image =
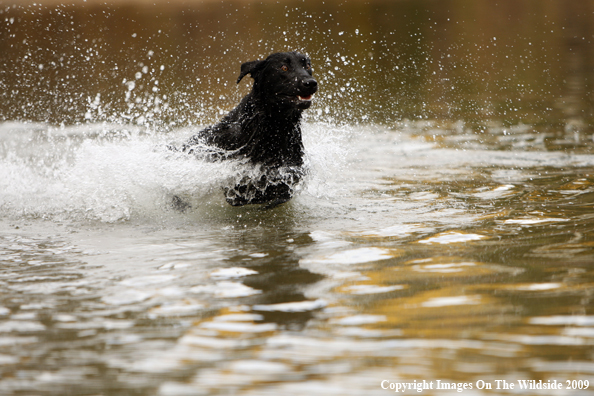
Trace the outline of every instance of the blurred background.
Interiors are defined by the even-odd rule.
[[[24,120],[66,124],[105,121],[157,126],[162,129],[196,123],[208,124],[233,107],[249,89],[247,81],[235,84],[241,63],[279,51],[296,50],[310,54],[321,86],[314,110],[308,113],[310,120],[390,124],[405,119],[461,120],[471,129],[480,130],[493,121],[506,125],[524,123],[538,125],[568,124],[581,128],[591,128],[594,112],[592,86],[594,79],[594,2],[553,0],[401,1],[200,1],[139,1],[93,2],[2,2],[0,12],[0,120]]]
[[[388,394],[381,381],[441,380],[455,382],[538,380],[572,381],[573,388],[543,394],[586,396],[594,393],[594,178],[594,0],[249,1],[19,1],[0,0],[0,395],[186,396],[207,395],[371,396]],[[249,78],[236,85],[241,63],[290,49],[310,54],[320,87],[302,128],[310,174],[301,191],[291,202],[270,210],[229,207],[220,188],[244,175],[234,162],[210,163],[171,153],[165,145],[185,141],[202,125],[210,124],[234,107],[251,86]],[[193,207],[183,214],[171,209],[172,197],[186,197]],[[510,395],[494,389],[465,391],[464,395]]]

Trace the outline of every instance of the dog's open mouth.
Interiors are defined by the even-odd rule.
[[[306,109],[310,107],[313,102],[313,94],[307,94],[304,93],[300,94],[295,94],[283,95],[281,96],[283,101],[287,101],[284,103],[290,103],[300,109]]]

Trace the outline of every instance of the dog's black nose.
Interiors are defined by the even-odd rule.
[[[303,85],[308,88],[312,88],[317,87],[317,81],[314,79],[310,79],[303,81]]]
[[[315,79],[311,78],[312,79],[307,79],[302,81],[302,85],[306,88],[315,90],[317,87],[317,82]]]

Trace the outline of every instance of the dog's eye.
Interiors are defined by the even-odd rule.
[[[284,65],[281,67],[281,69],[282,71],[287,72],[289,70],[288,66]]]
[[[306,70],[310,70],[311,69],[311,65],[310,64],[306,64],[305,67]]]

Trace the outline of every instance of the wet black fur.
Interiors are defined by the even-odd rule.
[[[245,159],[254,165],[261,165],[262,173],[257,179],[243,180],[233,188],[226,188],[227,202],[233,206],[268,203],[276,204],[285,202],[292,198],[294,185],[298,183],[303,175],[304,153],[300,123],[302,112],[311,106],[311,97],[317,90],[317,82],[312,76],[310,58],[297,52],[273,53],[265,59],[243,63],[237,84],[248,74],[254,79],[252,91],[242,99],[238,106],[226,115],[220,122],[201,131],[190,139],[181,149],[189,153],[197,152],[207,146],[210,152],[214,147],[217,159]]]

